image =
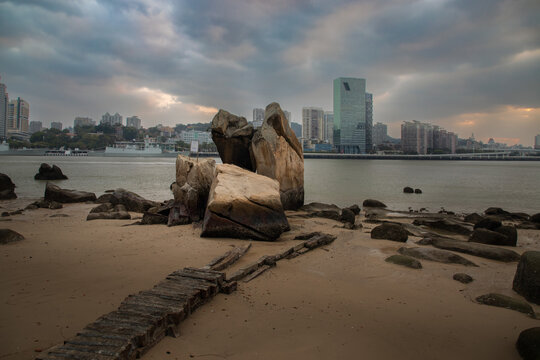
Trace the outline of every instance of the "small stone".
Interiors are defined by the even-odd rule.
[[[404,187],[403,189],[403,193],[414,193],[414,189],[413,188],[406,186],[408,187]]]
[[[422,267],[421,263],[417,260],[413,258],[407,256],[401,255],[393,255],[385,259],[385,261],[388,262],[404,266],[415,269],[421,269]]]
[[[462,283],[466,284],[470,283],[474,280],[470,275],[463,273],[457,273],[453,275],[453,279]]]
[[[422,190],[418,188],[417,187],[414,191],[415,194],[422,194]]]

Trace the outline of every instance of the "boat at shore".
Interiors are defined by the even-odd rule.
[[[117,142],[112,146],[107,146],[104,153],[105,155],[122,156],[138,156],[161,155],[163,152],[159,145],[155,143],[146,141],[142,142]]]

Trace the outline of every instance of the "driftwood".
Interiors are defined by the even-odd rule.
[[[235,247],[231,250],[220,256],[214,259],[207,265],[202,268],[211,270],[220,271],[225,269],[240,259],[251,247],[251,243],[244,247]]]

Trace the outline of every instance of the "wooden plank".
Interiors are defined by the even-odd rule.
[[[249,275],[243,280],[244,282],[248,282],[252,280],[260,275],[272,267],[273,266],[267,265],[263,265],[260,267],[254,272]]]

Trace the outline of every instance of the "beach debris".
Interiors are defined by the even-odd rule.
[[[130,215],[127,211],[124,205],[118,204],[114,206],[110,203],[105,203],[99,205],[91,210],[87,217],[87,221],[91,220],[104,219],[111,220],[109,219],[127,220],[132,219]]]
[[[464,217],[464,221],[469,223],[476,224],[485,218],[477,213],[472,213],[470,214],[469,214]]]
[[[221,271],[225,269],[233,264],[237,261],[250,249],[252,244],[251,243],[244,247],[235,247],[224,254],[220,256],[213,259],[210,263],[203,267],[203,269],[208,269],[216,271]]]
[[[535,314],[530,304],[523,300],[510,297],[502,294],[494,293],[489,293],[489,294],[478,296],[476,299],[476,301],[482,304],[510,309],[515,310],[528,315],[535,319]]]
[[[387,206],[383,203],[377,200],[371,199],[366,199],[365,201],[364,199],[362,206],[365,207],[382,208],[386,208]]]
[[[142,213],[149,210],[150,208],[159,206],[160,204],[154,201],[148,200],[133,192],[120,188],[113,191],[112,193],[108,192],[101,196],[95,201],[98,203],[111,203],[112,205],[116,205],[120,204],[124,205],[127,211]]]
[[[14,190],[16,186],[15,185],[7,174],[0,173],[0,200],[5,200],[16,199],[17,197]]]
[[[425,247],[401,247],[398,251],[400,254],[409,256],[420,259],[438,262],[443,263],[454,264],[458,264],[468,266],[477,266],[476,264],[466,259],[461,256],[456,254],[449,251]]]
[[[48,217],[54,218],[57,217],[70,217],[70,215],[61,213],[57,213],[59,214],[53,214]]]
[[[13,230],[9,229],[0,229],[0,244],[6,244],[19,241],[24,240],[24,236],[17,232]]]
[[[96,201],[96,196],[94,193],[82,191],[63,189],[51,183],[47,182],[45,190],[44,199],[46,201],[55,201],[59,203],[73,203],[91,201]]]
[[[534,327],[522,331],[519,335],[518,339],[516,343],[516,347],[522,359],[527,360],[536,360],[540,359],[540,327]]]
[[[380,225],[379,225],[372,229],[371,234],[371,239],[381,239],[394,241],[401,242],[406,242],[408,238],[408,232],[401,224],[395,223],[390,223],[386,222]]]
[[[67,179],[69,178],[65,175],[64,175],[62,171],[58,166],[54,165],[52,167],[46,163],[42,163],[39,168],[38,172],[34,177],[35,180],[61,180]]]
[[[243,281],[244,282],[248,282],[254,279],[263,273],[271,268],[271,266],[269,265],[263,265],[249,275],[244,278]]]
[[[403,188],[403,193],[414,193],[414,189],[411,187],[407,186]]]
[[[483,228],[479,228],[473,231],[468,241],[478,243],[493,245],[508,246],[516,246],[517,236],[517,231],[512,227],[516,233],[515,234],[511,233],[511,229],[505,230],[510,236],[505,235],[501,233]],[[504,228],[510,228],[509,226]]]
[[[483,244],[479,243],[454,240],[443,238],[437,238],[433,237],[431,240],[431,245],[441,249],[460,252],[479,257],[505,262],[512,262],[517,261],[521,258],[519,254],[511,250]]]
[[[403,255],[393,255],[386,258],[385,261],[391,263],[408,267],[414,269],[421,269],[422,267],[421,263],[417,260],[411,257]]]
[[[463,273],[457,273],[453,275],[453,279],[462,283],[466,284],[470,283],[474,280],[470,275]]]
[[[469,235],[473,230],[471,226],[467,224],[450,219],[422,219],[420,218],[413,221],[413,225],[420,226],[425,226],[431,228],[445,231],[462,235]]]
[[[253,125],[248,123],[246,118],[234,115],[224,110],[220,109],[214,117],[212,121],[211,128],[212,139],[216,146],[223,163],[235,165],[250,171],[255,171],[255,167],[251,155],[251,142],[254,132]]]
[[[203,223],[201,237],[217,237],[248,238],[256,240],[273,241],[290,228],[281,203],[278,182],[265,176],[259,175],[234,165],[222,164],[216,166],[216,174],[211,188],[207,207]]]
[[[522,255],[517,267],[513,282],[513,289],[528,300],[536,304],[540,304],[540,251],[526,251]]]

